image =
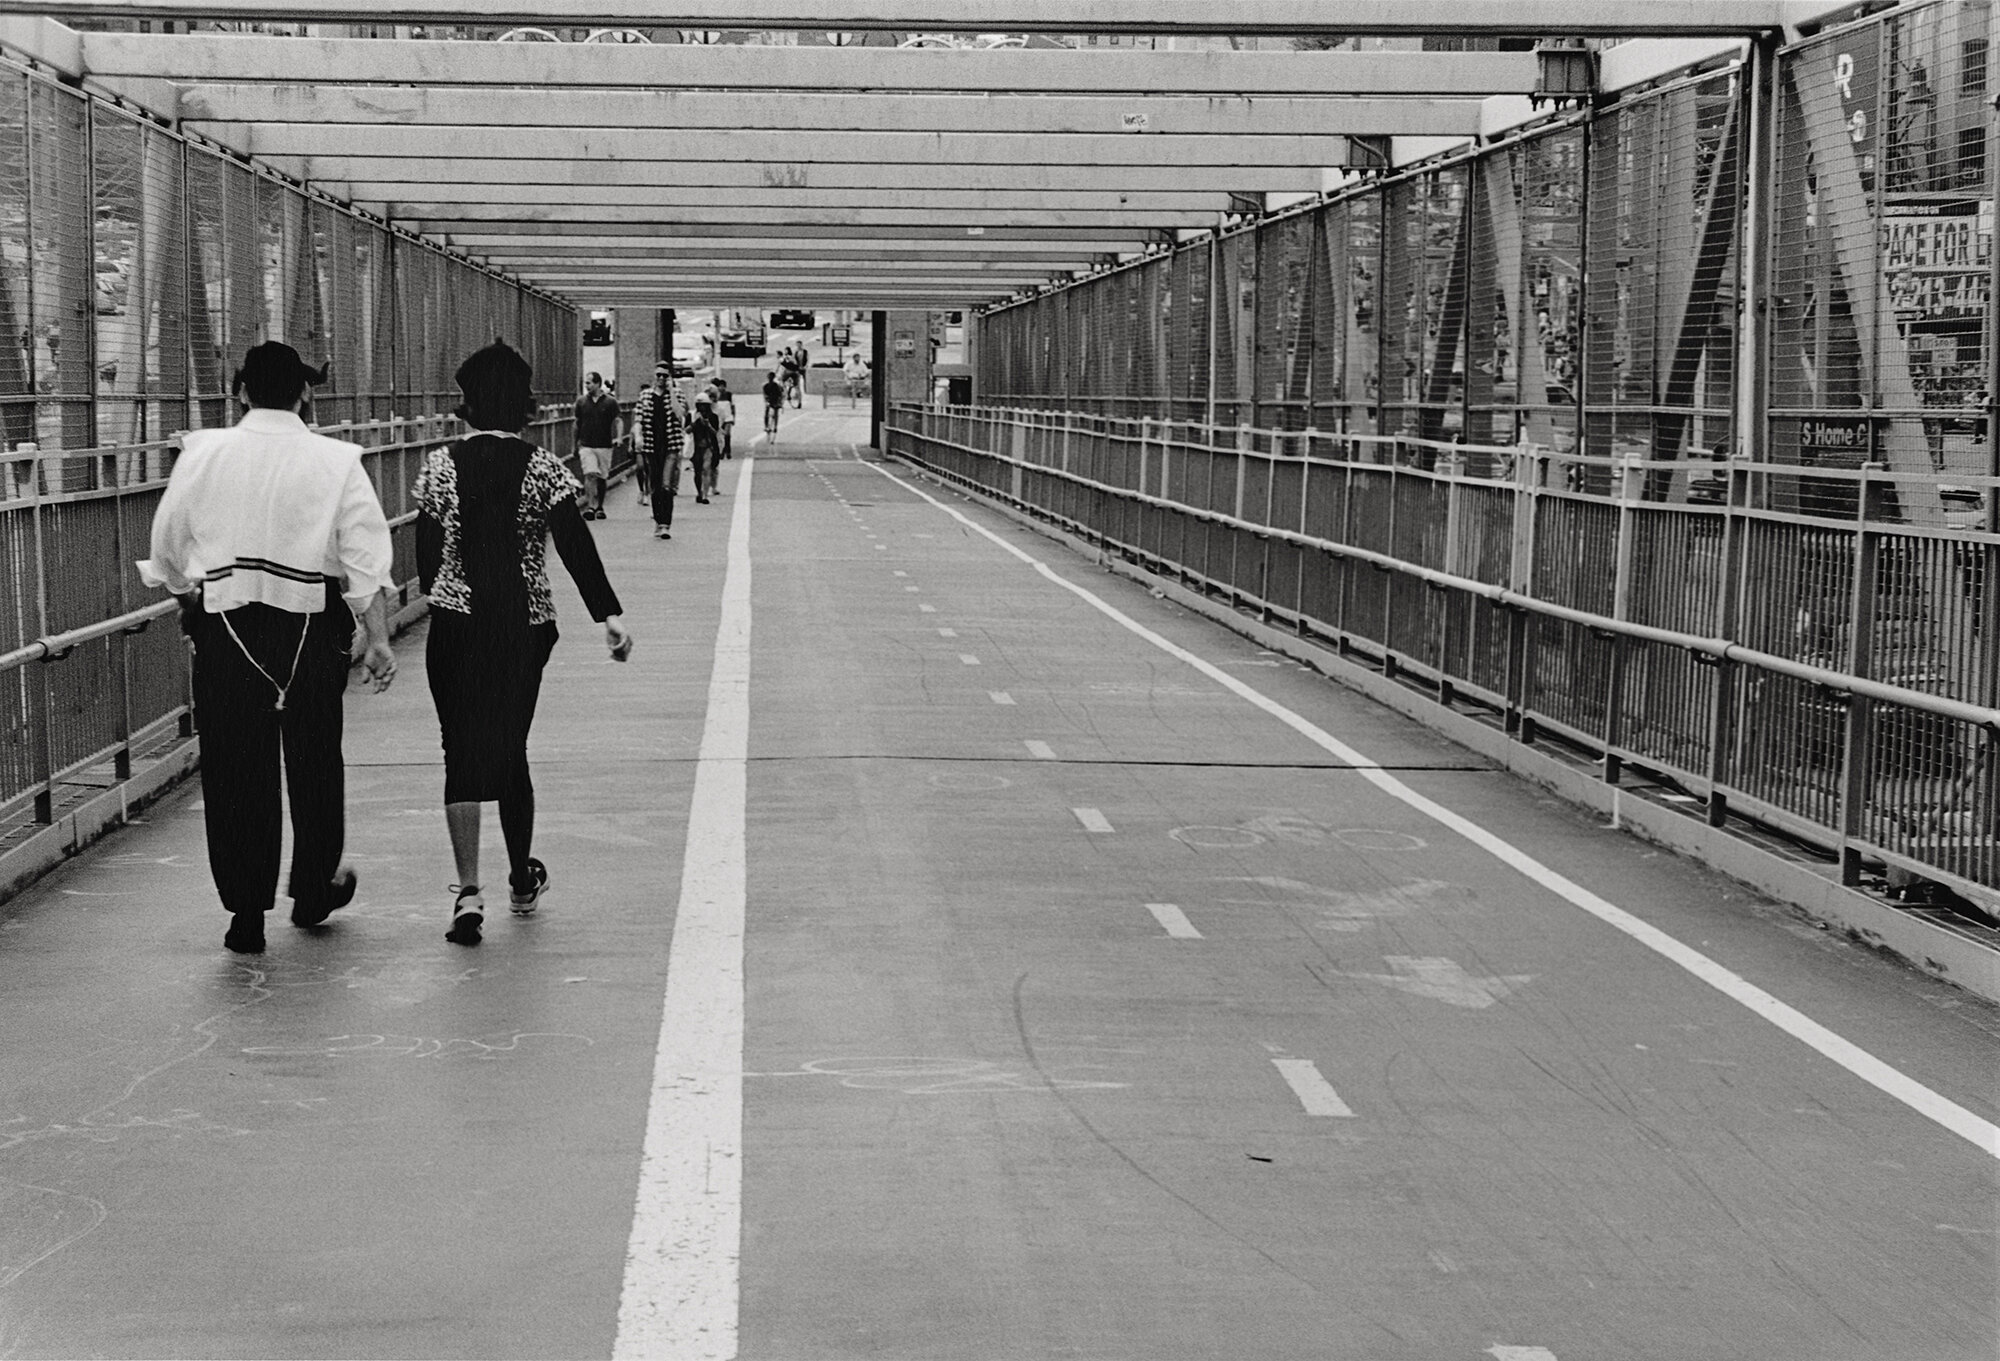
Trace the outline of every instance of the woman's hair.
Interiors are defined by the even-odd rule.
[[[307,365],[293,348],[281,342],[268,341],[251,348],[233,378],[231,389],[255,408],[290,409],[309,387],[324,384],[328,379],[330,364],[315,369]]]
[[[532,369],[526,359],[498,338],[494,343],[475,352],[458,368],[454,378],[466,398],[454,413],[476,429],[518,432],[530,422],[539,408],[532,384]]]

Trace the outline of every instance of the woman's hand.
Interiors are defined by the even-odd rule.
[[[605,636],[612,661],[623,662],[628,660],[632,652],[635,640],[632,634],[624,625],[620,615],[610,615],[604,620]]]

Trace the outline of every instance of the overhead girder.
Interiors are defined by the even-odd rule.
[[[1270,192],[1313,192],[1321,187],[1323,171],[1317,167],[1262,167],[1250,172],[1214,167],[896,164],[789,164],[710,161],[609,161],[462,159],[447,162],[400,156],[263,157],[269,165],[296,178],[317,183],[445,184],[498,187],[504,192],[519,184],[557,188],[614,186],[730,190],[771,189],[828,190],[869,189],[1058,193],[1100,191],[1181,191],[1214,193],[1241,192],[1252,182]]]
[[[205,84],[182,87],[177,98],[180,118],[195,123],[375,124],[413,126],[550,127],[887,132],[977,131],[986,133],[1252,136],[1350,134],[1469,135],[1479,132],[1480,100],[1413,97],[1287,96],[1084,95],[791,93],[784,100],[726,91],[558,89],[535,90],[353,86]]]
[[[1820,0],[1656,0],[1578,5],[1572,0],[1258,0],[954,0],[522,0],[485,0],[476,14],[424,0],[0,0],[0,10],[91,17],[415,24],[756,30],[1275,35],[1324,34],[1404,35],[1472,33],[1623,36],[1760,32],[1795,24],[1835,6]]]
[[[746,210],[703,206],[667,208],[611,205],[587,205],[566,209],[555,205],[413,203],[391,203],[389,215],[408,225],[420,219],[426,232],[486,231],[496,222],[548,225],[658,224],[667,230],[686,225],[815,227],[819,225],[898,230],[907,225],[912,210],[901,208],[761,209],[746,217]],[[934,222],[968,228],[1061,226],[1091,231],[1162,227],[1198,228],[1215,224],[1214,212],[1146,210],[1120,212],[1032,211],[1001,207],[925,214]]]
[[[1368,52],[814,48],[806,47],[472,42],[392,39],[345,39],[226,34],[171,35],[88,32],[75,35],[79,75],[164,77],[187,82],[334,84],[405,84],[425,86],[623,87],[732,90],[959,92],[1151,95],[1166,89],[1194,95],[1483,95],[1533,92],[1538,65],[1532,52]]]
[[[1001,242],[1020,244],[1060,243],[1073,248],[1078,241],[1111,241],[1143,243],[1150,239],[1147,231],[1100,223],[1084,226],[1042,222],[1030,225],[944,224],[927,221],[904,221],[888,231],[875,224],[810,223],[802,227],[765,222],[748,224],[652,220],[636,223],[590,223],[484,224],[468,230],[468,234],[523,232],[550,237],[576,237],[601,241],[665,239],[691,241],[713,238],[736,240],[768,234],[773,226],[788,236],[808,231],[814,239],[851,240],[868,243],[890,239],[948,243]],[[1137,245],[1114,248],[1138,249]]]
[[[872,239],[804,235],[759,237],[748,230],[741,236],[698,238],[673,236],[609,235],[577,238],[533,233],[475,232],[452,238],[454,246],[495,256],[533,255],[617,258],[634,254],[714,257],[726,255],[779,256],[806,251],[832,256],[963,259],[1065,259],[1140,252],[1147,244],[1141,241],[1078,239],[1074,241],[1016,241],[986,238],[916,238],[884,234]]]
[[[754,130],[712,131],[699,137],[673,138],[650,129],[521,127],[502,131],[465,127],[415,128],[389,125],[217,124],[190,123],[184,126],[259,157],[392,157],[451,161],[456,159],[697,162],[732,161],[806,167],[822,164],[1153,166],[1295,169],[1341,163],[1349,141],[1343,136],[1216,137],[1209,136],[1037,135],[997,133],[801,133]]]
[[[675,189],[634,186],[586,187],[523,184],[508,193],[492,185],[433,185],[350,182],[320,186],[358,203],[397,203],[402,196],[422,196],[424,203],[478,206],[535,205],[584,209],[600,206],[644,206],[667,210],[707,206],[738,209],[759,215],[771,208],[824,209],[902,208],[907,211],[948,213],[997,209],[1043,212],[1182,212],[1212,216],[1228,210],[1230,197],[1223,193],[1130,191],[1037,193],[976,190]]]
[[[608,266],[637,262],[663,262],[686,266],[725,268],[746,263],[812,261],[844,264],[889,261],[938,268],[954,267],[979,257],[916,251],[867,253],[838,251],[817,247],[700,252],[670,251],[639,247],[602,248],[595,250],[502,248],[468,245],[454,240],[453,246],[490,262],[508,265],[524,262],[554,266],[581,261],[602,261]],[[1045,274],[1085,268],[1106,257],[1100,253],[1072,252],[1029,256],[1004,256],[993,262]]]

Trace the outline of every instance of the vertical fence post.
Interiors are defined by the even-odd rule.
[[[1618,484],[1613,601],[1613,619],[1631,619],[1631,592],[1635,536],[1639,525],[1638,505],[1644,493],[1645,473],[1639,458],[1624,454],[1618,461],[1616,471]],[[1630,643],[1622,634],[1611,633],[1607,639],[1611,648],[1611,658],[1605,683],[1605,706],[1601,776],[1606,783],[1619,784],[1622,773],[1622,758],[1617,750],[1624,744],[1623,710],[1625,681]]]
[[[1854,566],[1848,620],[1847,674],[1866,678],[1872,673],[1879,570],[1879,535],[1869,525],[1884,509],[1880,503],[1889,483],[1877,483],[1870,474],[1887,469],[1885,463],[1864,463],[1857,498]],[[1842,883],[1852,888],[1861,882],[1860,852],[1852,844],[1864,831],[1873,782],[1872,758],[1873,704],[1867,696],[1852,693],[1846,697],[1844,742],[1842,752],[1838,833]]]
[[[1541,478],[1541,453],[1533,443],[1524,439],[1516,456],[1512,506],[1512,537],[1508,582],[1509,591],[1527,595],[1532,590],[1538,491]],[[1508,636],[1504,729],[1525,745],[1534,741],[1534,725],[1526,710],[1532,687],[1533,617],[1518,605],[1507,610]]]

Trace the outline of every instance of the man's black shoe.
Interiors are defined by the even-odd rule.
[[[235,953],[262,954],[266,947],[262,912],[233,914],[232,923],[225,934],[224,943],[226,948]]]
[[[306,904],[295,900],[291,913],[291,920],[295,926],[306,928],[320,926],[331,913],[349,904],[354,898],[358,884],[358,877],[351,867],[343,866],[337,873],[323,899],[317,904]]]

